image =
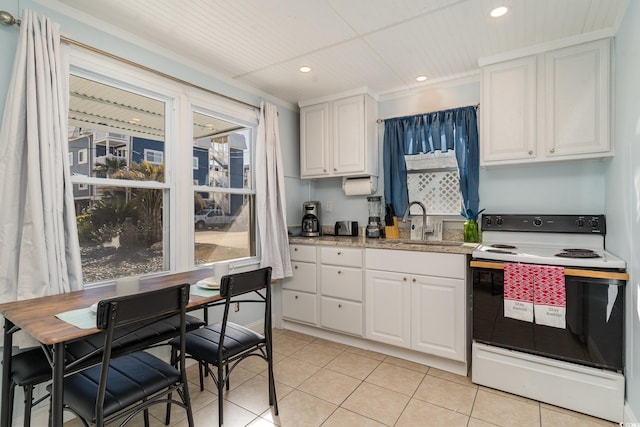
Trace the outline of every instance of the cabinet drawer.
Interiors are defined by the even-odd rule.
[[[362,302],[363,298],[363,269],[357,268],[327,265],[322,265],[320,275],[321,291],[322,295],[352,300]]]
[[[321,297],[321,325],[327,328],[348,333],[353,335],[362,336],[363,332],[362,311],[362,304],[349,301],[345,301],[337,299],[325,297]]]
[[[428,252],[376,249],[366,249],[366,268],[369,270],[375,270],[397,272],[407,274],[414,274],[465,279],[467,264],[465,255]]]
[[[316,264],[312,263],[292,261],[292,269],[293,275],[289,278],[285,278],[282,282],[283,289],[287,289],[315,293],[316,291]]]
[[[291,244],[290,247],[290,257],[292,261],[316,262],[316,246],[301,245]]]
[[[316,324],[316,298],[315,294],[310,294],[302,292],[283,290],[282,313],[283,317],[288,319],[300,321],[312,324]]]
[[[363,263],[362,258],[362,249],[335,247],[322,247],[320,250],[320,257],[321,263],[326,264],[356,267],[362,267]]]

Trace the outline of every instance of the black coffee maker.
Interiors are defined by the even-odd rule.
[[[308,237],[316,237],[321,235],[321,229],[320,214],[321,206],[319,201],[308,201],[303,203],[303,210],[302,227],[301,235]]]

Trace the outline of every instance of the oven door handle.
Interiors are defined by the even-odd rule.
[[[565,268],[564,272],[565,276],[590,278],[605,279],[609,279],[627,281],[629,280],[629,274],[622,272],[617,272],[607,271]],[[472,260],[470,263],[470,267],[475,268],[479,268],[503,270],[504,268],[504,263]]]

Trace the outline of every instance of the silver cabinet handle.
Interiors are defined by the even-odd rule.
[[[533,155],[533,150],[529,150],[528,153],[529,155]]]
[[[555,148],[551,148],[550,151],[550,153],[554,153],[555,152]]]

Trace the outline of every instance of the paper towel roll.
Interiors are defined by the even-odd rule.
[[[377,177],[373,176],[368,177],[348,178],[343,178],[343,190],[346,196],[363,195],[369,195],[374,193],[377,189]]]

